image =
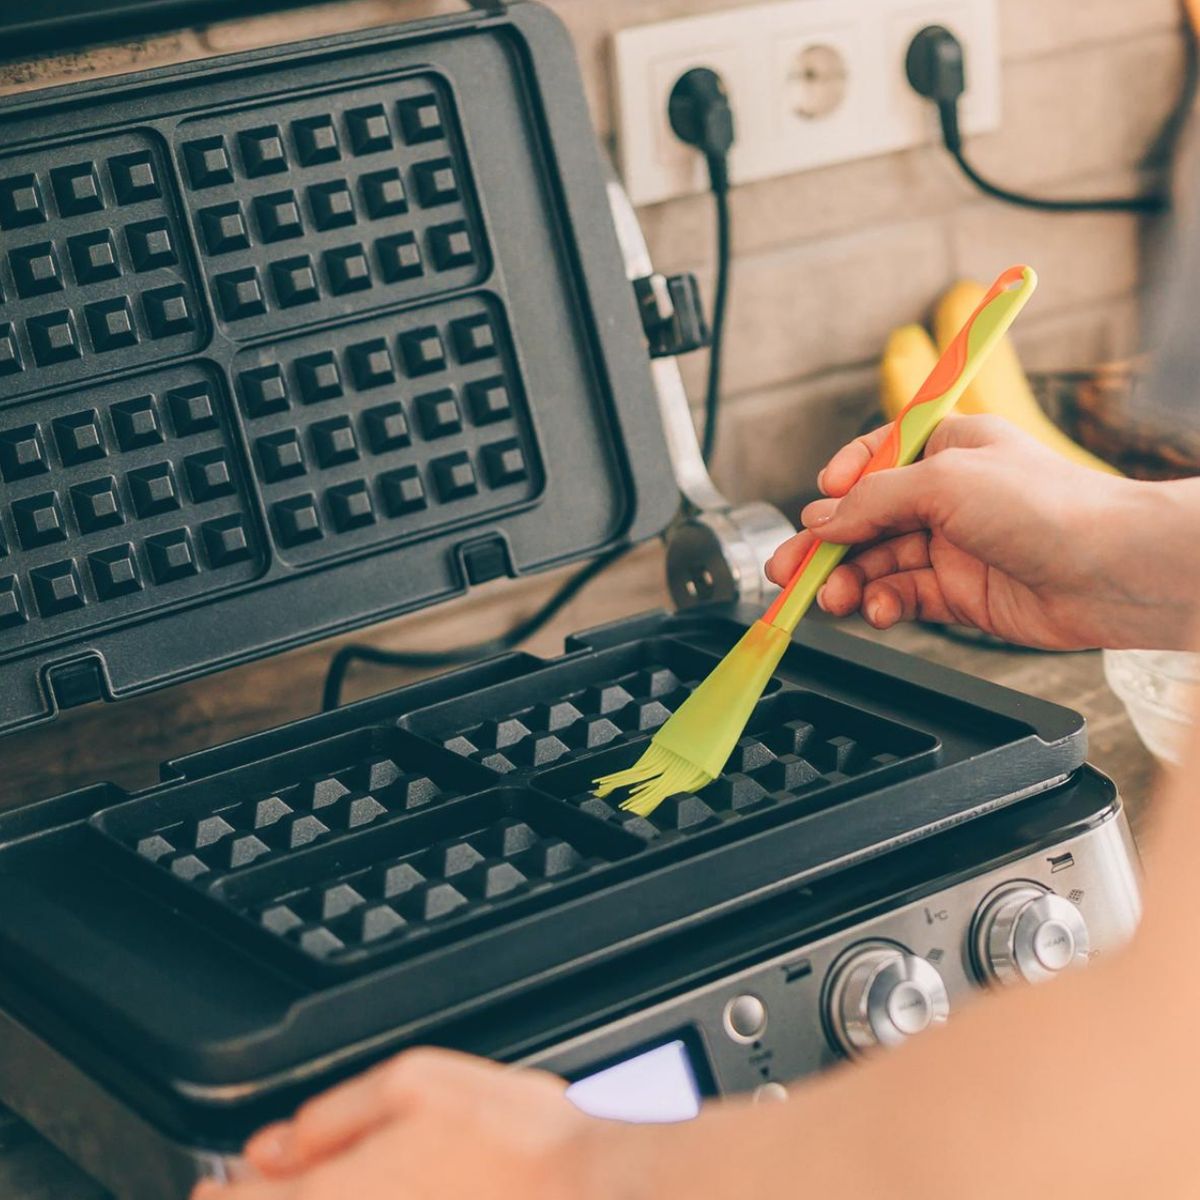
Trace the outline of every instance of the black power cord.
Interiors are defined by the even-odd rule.
[[[981,175],[965,156],[959,122],[959,102],[966,89],[966,68],[964,46],[951,31],[940,25],[930,25],[915,36],[907,52],[906,69],[909,83],[918,94],[933,101],[938,107],[945,146],[967,178],[985,194],[1010,204],[1041,211],[1063,213],[1102,212],[1152,215],[1164,212],[1171,206],[1166,194],[1149,194],[1141,197],[1064,200],[1033,197],[998,186]]]
[[[339,708],[345,677],[350,667],[356,660],[394,668],[433,669],[465,665],[509,651],[540,630],[593,579],[634,548],[627,544],[616,547],[595,559],[573,575],[543,606],[502,635],[485,641],[444,651],[412,652],[389,651],[362,644],[347,645],[337,652],[331,662],[323,689],[322,712]]]
[[[685,143],[696,147],[705,157],[716,208],[717,245],[717,266],[709,368],[705,400],[705,417],[701,443],[704,462],[710,463],[716,444],[719,415],[722,360],[731,269],[732,243],[729,198],[729,156],[736,134],[733,112],[720,75],[708,68],[695,68],[686,72],[677,82],[669,98],[668,115],[673,132]]]
[[[717,276],[702,447],[705,463],[709,462],[715,449],[719,414],[721,360],[729,285],[731,250],[731,221],[728,202],[729,180],[728,157],[735,135],[732,109],[719,75],[705,67],[685,72],[671,92],[668,114],[673,129],[683,142],[697,147],[705,156],[717,209]],[[430,670],[464,665],[511,650],[541,630],[589,583],[633,549],[623,544],[597,558],[570,577],[543,606],[498,638],[445,651],[388,651],[361,644],[349,644],[338,651],[331,661],[323,689],[322,712],[339,708],[346,675],[353,662],[367,662],[388,667]]]

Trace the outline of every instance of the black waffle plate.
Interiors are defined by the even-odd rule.
[[[760,704],[721,776],[700,793],[671,796],[647,819],[620,811],[617,795],[600,801],[591,792],[594,778],[631,767],[647,746],[646,738],[606,751],[587,760],[537,775],[538,785],[596,817],[610,821],[656,845],[710,831],[783,806],[794,816],[824,806],[830,794],[854,784],[878,786],[899,769],[911,770],[915,760],[932,758],[937,741],[911,728],[874,717],[827,698],[787,688]]]
[[[773,679],[724,775],[699,795],[674,795],[649,819],[633,817],[589,794],[595,776],[632,764],[656,730],[720,661],[716,655],[680,641],[661,637],[562,662],[402,718],[400,727],[379,726],[341,735],[325,743],[102,810],[91,819],[121,871],[137,869],[145,885],[185,906],[200,920],[222,926],[292,969],[349,970],[471,934],[484,922],[564,902],[584,890],[805,814],[935,762],[937,738]]]
[[[134,693],[446,598],[478,582],[564,563],[661,530],[677,506],[633,298],[622,268],[593,137],[561,28],[541,8],[524,6],[500,19],[473,14],[0,101],[0,731],[51,714],[56,706]],[[545,122],[531,118],[532,61],[562,74]]]
[[[638,740],[662,726],[719,661],[711,654],[671,639],[655,639],[606,653],[582,665],[565,663],[512,686],[502,686],[418,712],[402,720],[404,727],[490,769],[503,774],[539,769],[573,760],[603,748]],[[768,695],[779,687],[777,679],[767,686]]]
[[[306,857],[299,872],[286,862],[220,882],[213,894],[240,913],[314,958],[345,966],[370,959],[373,946],[414,947],[434,935],[465,937],[486,922],[504,919],[578,894],[597,870],[642,851],[639,839],[530,790],[503,790],[444,805],[431,812],[330,845]]]
[[[1078,715],[862,642],[816,623],[799,631],[722,778],[696,796],[674,796],[649,821],[638,822],[588,795],[594,775],[633,762],[653,732],[636,727],[663,695],[679,699],[744,633],[744,620],[700,614],[639,618],[571,639],[565,656],[549,663],[518,653],[169,763],[162,783],[133,797],[104,783],[0,817],[0,949],[9,985],[32,989],[131,1063],[150,1062],[163,1077],[227,1084],[256,1080],[366,1039],[427,1040],[435,1026],[458,1018],[485,1021],[501,997],[536,1004],[531,990],[703,922],[766,896],[832,877],[840,869],[990,812],[1067,779],[1085,761],[1085,730]],[[622,734],[590,748],[584,738],[543,765],[490,768],[442,744],[517,719],[509,749],[536,732],[544,716],[561,731],[610,720]]]
[[[93,828],[161,873],[205,887],[263,862],[296,857],[310,846],[370,827],[386,824],[486,788],[494,779],[488,772],[430,749],[397,729],[376,727],[337,737],[312,747],[290,752],[265,763],[106,809],[92,817]]]

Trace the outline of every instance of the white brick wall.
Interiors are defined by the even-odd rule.
[[[717,474],[731,495],[791,501],[808,490],[823,458],[860,425],[871,405],[873,363],[890,328],[925,316],[944,288],[960,275],[988,276],[1022,258],[1039,267],[1044,287],[1023,321],[1019,339],[1030,365],[1042,368],[1083,366],[1138,346],[1138,295],[1146,269],[1142,230],[1133,218],[1101,216],[1053,217],[1012,209],[978,197],[936,146],[739,187],[733,198],[736,258],[726,377],[726,407]],[[1185,49],[1177,0],[1000,0],[1005,112],[1002,130],[972,142],[970,149],[980,168],[1011,185],[1058,194],[1126,192],[1145,185],[1137,170],[1178,97]],[[460,0],[346,0],[57,59],[0,67],[0,91],[14,91],[457,9]],[[608,55],[612,33],[625,26],[747,4],[756,0],[545,0],[566,23],[576,44],[597,131],[606,140],[611,128]],[[707,197],[693,197],[646,208],[641,214],[656,261],[663,269],[694,269],[711,281],[712,214]],[[695,354],[683,366],[694,403],[701,398],[707,357]]]
[[[963,275],[987,279],[1012,261],[1027,260],[1039,268],[1044,287],[1022,322],[1019,343],[1031,368],[1071,368],[1130,353],[1139,346],[1139,296],[1146,258],[1138,220],[1121,216],[1045,216],[981,199],[936,146],[889,156],[744,186],[733,197],[736,260],[726,362],[723,438],[715,472],[728,493],[738,497],[763,496],[789,506],[811,488],[817,469],[844,438],[856,432],[871,406],[874,362],[891,327],[925,317],[944,288]],[[1005,116],[1001,131],[972,141],[970,151],[980,168],[1012,186],[1057,195],[1128,194],[1147,185],[1139,170],[1178,98],[1185,46],[1178,0],[1000,0]],[[607,49],[612,32],[625,26],[738,5],[712,0],[546,0],[568,25],[577,44],[598,131],[611,130]],[[641,215],[657,264],[668,269],[694,269],[711,280],[712,204],[702,196],[647,207]],[[683,368],[694,403],[701,398],[707,356],[695,355]]]

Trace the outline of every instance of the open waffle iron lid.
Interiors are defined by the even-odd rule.
[[[570,42],[556,18],[536,4],[521,3],[0,100],[0,733],[49,718],[61,707],[154,689],[445,600],[478,583],[581,560],[661,532],[678,507],[637,310],[608,209],[604,174]]]

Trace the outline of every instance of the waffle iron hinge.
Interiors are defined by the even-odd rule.
[[[626,267],[647,331],[652,358],[651,367],[673,472],[685,503],[666,535],[668,584],[677,609],[712,603],[766,604],[777,590],[764,576],[764,567],[774,549],[795,530],[777,508],[760,500],[736,506],[726,499],[711,479],[702,455],[676,355],[704,344],[698,289],[686,276],[666,277],[654,271],[642,229],[624,187],[613,178],[608,185],[609,200]]]

